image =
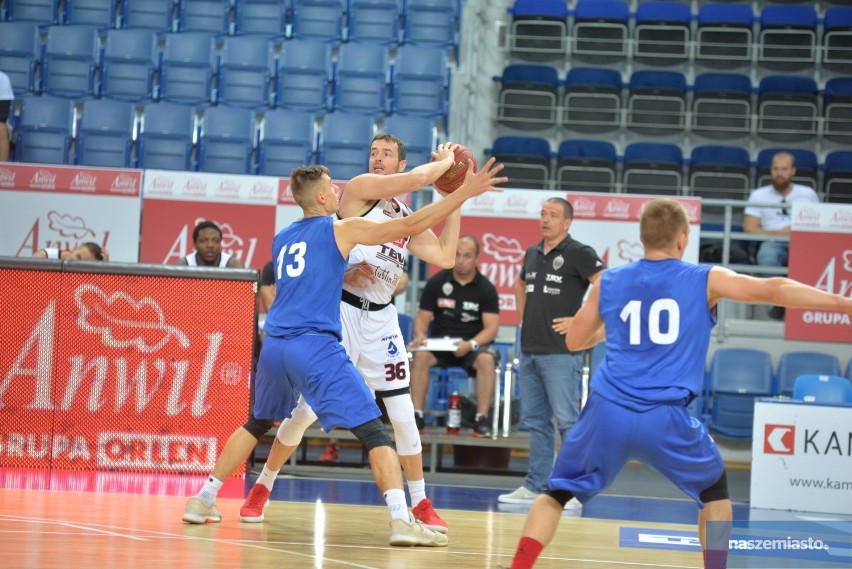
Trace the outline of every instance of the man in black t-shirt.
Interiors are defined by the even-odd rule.
[[[418,427],[422,430],[424,405],[429,383],[429,368],[436,366],[460,366],[476,377],[476,404],[477,408],[474,435],[490,436],[488,412],[494,394],[497,353],[493,345],[499,326],[499,301],[496,287],[477,270],[479,244],[472,235],[459,237],[454,267],[437,273],[427,283],[422,294],[419,311],[414,323],[414,338],[409,347],[414,348],[425,343],[430,324],[429,337],[437,338],[444,337],[460,338],[453,352],[415,351],[411,369],[411,390]]]

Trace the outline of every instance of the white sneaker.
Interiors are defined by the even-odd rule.
[[[583,504],[578,501],[576,497],[574,497],[566,503],[563,510],[568,510],[577,511],[582,510]]]
[[[502,503],[517,504],[531,504],[534,499],[538,496],[538,493],[532,491],[523,486],[522,486],[512,492],[507,494],[498,495],[498,501]]]
[[[417,520],[410,522],[400,519],[392,519],[390,523],[391,531],[389,542],[390,546],[448,546],[448,537],[444,534],[431,530]]]
[[[187,500],[182,520],[188,523],[195,524],[204,524],[208,522],[216,523],[221,522],[221,516],[215,504],[209,506],[197,497],[192,497]]]

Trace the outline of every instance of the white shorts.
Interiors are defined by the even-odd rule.
[[[399,326],[396,308],[392,304],[381,310],[373,312],[362,310],[341,301],[340,309],[342,328],[342,344],[354,364],[364,377],[371,391],[386,391],[409,387],[410,375],[407,352]]]

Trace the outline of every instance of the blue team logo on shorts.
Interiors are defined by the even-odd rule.
[[[399,353],[399,349],[392,340],[388,343],[388,347],[387,352],[388,356],[393,357],[397,356]]]

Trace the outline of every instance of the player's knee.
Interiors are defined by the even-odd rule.
[[[277,438],[283,445],[290,446],[297,446],[300,442],[305,430],[318,418],[313,411],[307,404],[300,401],[299,405],[294,409],[290,418],[284,420],[279,427],[277,434]]]
[[[564,508],[565,504],[571,500],[574,496],[573,493],[567,490],[552,490],[548,489],[544,491],[543,490],[542,494],[548,495],[559,503],[562,508]]]
[[[703,503],[729,499],[729,494],[727,482],[726,472],[723,472],[722,477],[714,484],[700,493],[699,497]]]
[[[395,432],[397,453],[402,456],[409,456],[418,454],[422,451],[420,435],[414,417],[414,407],[407,388],[402,388],[396,395],[382,398]]]
[[[262,420],[255,418],[253,414],[252,414],[247,422],[243,426],[244,429],[256,439],[258,439],[270,430],[274,425],[274,421],[271,419],[266,419]]]
[[[351,431],[356,437],[365,447],[369,452],[376,448],[386,446],[393,449],[393,444],[384,426],[379,419],[374,419],[351,429]]]

